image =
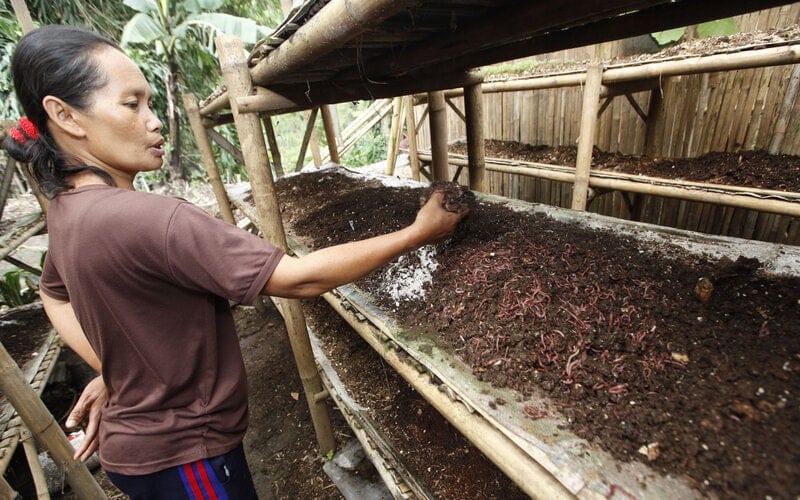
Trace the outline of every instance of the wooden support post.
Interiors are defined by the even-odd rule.
[[[220,176],[218,168],[206,130],[202,123],[196,98],[191,93],[184,93],[183,98],[184,104],[198,147],[200,150],[204,166],[215,195],[216,200],[223,220],[231,224],[236,223],[226,191]]]
[[[418,181],[420,180],[420,165],[417,146],[417,130],[414,109],[413,97],[408,95],[405,99],[406,115],[406,127],[408,140],[409,154],[409,159],[412,177],[413,180]]]
[[[572,203],[571,208],[575,210],[585,210],[589,186],[589,176],[594,145],[603,69],[601,64],[591,64],[587,70],[587,78],[583,93],[581,125],[577,151],[576,166],[576,177],[573,189]]]
[[[329,154],[330,161],[337,164],[340,163],[337,140],[336,128],[334,118],[335,109],[333,105],[323,105],[321,108],[323,122],[326,138]]]
[[[254,114],[240,114],[235,104],[232,109],[245,160],[245,166],[250,178],[253,196],[259,219],[257,223],[265,236],[275,245],[284,250],[288,250],[278,202],[259,119]],[[320,455],[324,456],[330,451],[335,449],[335,441],[325,401],[316,401],[316,395],[324,390],[313,355],[301,302],[295,299],[278,299],[283,312],[291,345],[315,429]],[[222,72],[226,86],[232,97],[247,95],[253,87],[241,40],[232,35],[220,35],[216,40]]]
[[[440,91],[428,93],[429,110],[429,117],[431,141],[432,164],[431,168],[434,181],[449,181],[449,167],[447,146],[448,136],[448,130],[445,99],[444,93]]]
[[[272,121],[271,116],[265,116],[262,120],[266,134],[267,139],[269,146],[269,151],[271,154],[272,162],[275,172],[278,177],[283,177],[284,173],[282,165],[281,154],[277,141],[274,128]]]
[[[7,398],[31,433],[47,450],[55,463],[62,467],[68,483],[79,498],[94,499],[107,498],[84,463],[73,458],[74,449],[53,416],[27,381],[24,375],[2,344],[0,344],[0,392]]]
[[[196,99],[191,93],[183,93],[183,99],[185,108],[197,143],[200,150],[204,165],[210,182],[223,220],[231,224],[236,225],[230,201],[219,173],[207,131],[203,125]],[[267,310],[261,297],[257,297],[253,304],[256,310],[262,314]]]
[[[295,170],[299,171],[302,169],[306,153],[314,131],[314,126],[316,119],[318,108],[314,108],[307,112],[307,121],[306,128],[300,150],[298,154]]]
[[[308,127],[310,127],[309,146],[311,152],[313,165],[318,168],[322,165],[322,158],[321,154],[318,134],[316,130],[316,119],[312,120],[309,120]],[[301,170],[300,160],[298,157],[298,164],[297,171]],[[319,113],[319,109],[315,108],[315,112]]]
[[[396,97],[393,101],[392,117],[389,138],[389,143],[387,149],[387,154],[385,174],[388,175],[393,175],[395,167],[397,152],[399,144],[398,136],[402,131],[401,117],[402,105],[402,97]]]
[[[484,186],[485,168],[484,118],[482,83],[464,88],[464,101],[465,105],[468,160],[469,188],[474,191],[483,191]]]

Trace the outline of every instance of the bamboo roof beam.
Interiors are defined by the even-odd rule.
[[[372,28],[401,11],[418,3],[413,0],[332,0],[290,37],[250,69],[251,78],[255,85],[266,86],[308,65],[339,48],[365,31]],[[220,110],[224,109],[229,98],[227,91],[200,110],[203,115],[210,114],[212,109]]]
[[[409,80],[385,84],[374,84],[367,82],[357,82],[345,88],[310,86],[301,92],[294,90],[282,90],[278,87],[256,87],[256,94],[236,98],[235,103],[239,112],[248,113],[280,114],[308,109],[319,105],[350,101],[382,99],[411,94],[473,85],[481,82],[483,77],[480,72],[464,72],[458,74],[439,76],[424,80]]]

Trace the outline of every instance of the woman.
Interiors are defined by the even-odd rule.
[[[85,460],[99,445],[100,461],[113,483],[133,498],[189,498],[214,489],[220,497],[255,498],[255,493],[242,448],[247,422],[247,394],[243,363],[228,300],[250,303],[260,294],[295,298],[312,297],[360,277],[414,248],[449,237],[464,214],[453,214],[441,208],[442,194],[438,193],[420,210],[413,224],[394,233],[323,249],[301,258],[290,257],[258,237],[217,220],[183,200],[134,191],[134,175],[162,167],[163,150],[162,124],[151,109],[151,90],[141,71],[109,40],[75,27],[47,26],[33,31],[21,39],[11,60],[15,89],[27,116],[6,137],[6,149],[19,160],[30,162],[42,191],[51,199],[48,211],[49,248],[39,288],[46,313],[64,341],[101,375],[88,386],[66,425],[76,425],[89,412],[86,439],[75,455]]]

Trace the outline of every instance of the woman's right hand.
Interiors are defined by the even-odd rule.
[[[458,212],[452,212],[445,209],[442,205],[444,198],[444,193],[438,189],[432,193],[429,199],[418,212],[415,221],[412,226],[418,233],[418,246],[438,242],[450,237],[454,232],[458,223],[469,213],[469,209],[465,208]]]

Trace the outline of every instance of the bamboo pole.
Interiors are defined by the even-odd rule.
[[[280,210],[269,165],[264,139],[257,115],[240,114],[234,105],[233,112],[245,159],[245,165],[251,181],[253,197],[257,210],[262,233],[275,245],[284,250],[288,251]],[[336,444],[325,402],[318,397],[324,390],[313,356],[301,303],[294,299],[279,299],[284,312],[288,334],[315,429],[320,454],[324,456],[330,451],[335,449]],[[216,39],[221,67],[225,83],[232,96],[246,95],[251,91],[252,85],[241,41],[236,36],[222,35]]]
[[[204,165],[210,182],[223,220],[229,224],[236,225],[236,222],[229,199],[220,175],[207,132],[202,123],[196,99],[191,93],[183,93],[183,100],[196,141],[200,150]],[[261,297],[257,297],[253,304],[256,310],[261,313],[265,312],[265,306]]]
[[[330,161],[337,164],[340,163],[337,141],[336,129],[333,115],[336,109],[331,105],[323,105],[321,108],[322,118],[327,142]]]
[[[193,95],[187,92],[183,94],[184,106],[188,115],[190,123],[192,129],[210,182],[212,186],[219,209],[223,220],[231,224],[236,223],[226,191],[221,179],[218,168],[205,127],[203,127],[196,99]]]
[[[466,129],[468,157],[469,188],[474,191],[484,191],[485,163],[484,120],[483,98],[481,84],[464,88],[464,101],[466,117]]]
[[[213,141],[224,150],[234,157],[239,162],[243,163],[244,161],[241,151],[234,145],[223,136],[212,128],[206,128],[206,132],[209,137]]]
[[[316,119],[318,108],[313,108],[306,113],[307,119],[306,127],[296,163],[295,168],[296,172],[302,169],[306,153],[314,131],[314,126]]]
[[[45,447],[55,462],[62,466],[68,483],[80,499],[94,499],[107,498],[84,463],[74,459],[74,449],[52,415],[27,381],[23,373],[8,353],[4,346],[0,343],[0,390],[6,397],[37,441]]]
[[[38,453],[30,431],[26,427],[21,426],[19,431],[20,437],[34,484],[35,490],[39,499],[50,499],[49,491],[45,475],[38,457]]]
[[[398,146],[399,147],[398,134],[402,132],[401,119],[402,102],[403,98],[401,97],[396,97],[393,101],[392,114],[389,138],[389,143],[387,149],[387,155],[385,173],[387,175],[394,175]]]
[[[582,114],[576,161],[576,173],[571,208],[575,210],[586,210],[589,176],[596,131],[600,89],[602,79],[603,69],[601,64],[591,64],[588,68],[586,82],[583,92]]]
[[[312,117],[309,112],[309,121],[307,125],[310,132],[309,139],[309,148],[311,152],[313,165],[318,168],[322,165],[322,159],[319,142],[319,138],[316,129],[316,116]],[[298,157],[298,161],[296,171],[301,170],[302,166],[303,157],[302,155]],[[314,108],[313,112],[319,113],[319,108]]]
[[[13,489],[3,476],[0,476],[0,498],[7,499],[17,499],[22,497]]]
[[[406,126],[409,143],[409,160],[413,180],[418,181],[420,180],[420,165],[417,146],[417,129],[416,125],[413,100],[412,96],[407,96],[405,100],[406,112]]]
[[[596,172],[590,174],[589,187],[639,193],[689,201],[711,203],[791,216],[800,218],[800,202],[783,200],[773,198],[792,193],[760,190],[749,190],[740,187],[688,182],[638,176],[634,176],[636,181],[620,178],[620,174],[608,175]],[[541,178],[566,183],[575,183],[574,167],[558,166],[548,164],[516,162],[527,166],[505,165],[487,161],[486,167],[487,171]],[[468,160],[463,158],[450,158],[449,163],[456,165],[468,165]],[[432,155],[421,153],[420,160],[428,162],[432,161]]]
[[[429,122],[431,138],[432,164],[432,173],[434,181],[449,181],[449,169],[447,145],[448,135],[448,129],[445,99],[442,92],[437,91],[428,94],[429,110]]]
[[[283,177],[284,175],[282,164],[280,149],[277,141],[271,116],[265,116],[262,120],[266,134],[267,139],[269,146],[269,152],[271,153],[272,161],[277,177]]]
[[[30,13],[24,0],[11,0],[12,7],[24,34],[26,34],[34,29],[34,25]]]

